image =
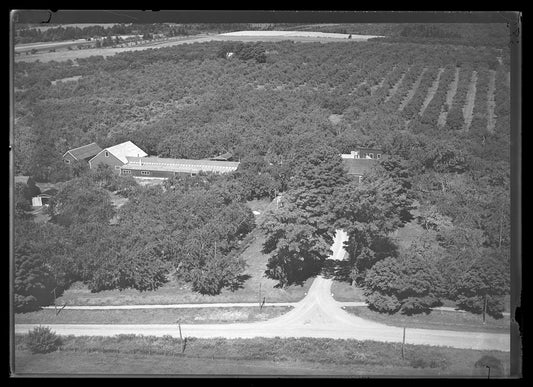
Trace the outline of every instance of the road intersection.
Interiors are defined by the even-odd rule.
[[[332,279],[317,276],[307,294],[300,302],[292,303],[293,309],[278,317],[265,321],[249,323],[209,324],[181,324],[181,330],[186,337],[211,338],[219,337],[230,338],[275,337],[305,337],[366,340],[389,342],[403,342],[403,328],[386,325],[363,319],[348,313],[341,308],[344,304],[333,299],[331,292]],[[418,344],[487,350],[510,351],[510,334],[422,329],[408,328],[406,332],[405,343],[410,344]],[[82,335],[111,336],[119,334],[137,334],[158,336],[169,335],[179,337],[179,328],[176,324],[52,324],[48,327],[62,335]],[[332,247],[333,253],[331,259],[339,260],[344,257],[343,243],[347,237],[344,232],[338,232]],[[26,333],[40,324],[15,324],[15,333]]]

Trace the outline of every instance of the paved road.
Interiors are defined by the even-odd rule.
[[[181,326],[183,334],[188,337],[211,338],[215,337],[238,338],[267,337],[317,337],[381,341],[386,342],[402,342],[403,328],[389,326],[366,320],[350,314],[341,309],[342,303],[335,301],[331,295],[332,280],[317,276],[306,297],[294,305],[293,310],[281,316],[264,322],[224,324],[187,324]],[[510,351],[510,334],[504,334],[418,329],[406,329],[406,344],[422,344],[488,350]],[[60,335],[89,335],[112,336],[118,334],[138,334],[159,336],[168,335],[179,337],[178,325],[152,324],[147,325],[131,324],[114,325],[108,324],[54,324],[49,326]],[[332,259],[343,259],[342,243],[346,238],[345,233],[339,232],[335,240]],[[15,326],[15,333],[25,333],[39,324],[20,324]]]

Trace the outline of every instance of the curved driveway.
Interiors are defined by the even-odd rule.
[[[403,329],[366,320],[350,314],[341,309],[342,304],[334,300],[331,294],[332,280],[318,276],[310,288],[306,297],[294,305],[293,310],[281,316],[264,322],[221,324],[186,324],[181,326],[182,334],[188,337],[211,338],[215,337],[236,338],[269,337],[316,337],[342,339],[370,340],[386,342],[402,342]],[[406,329],[406,343],[445,346],[486,350],[510,351],[510,334],[504,334],[421,329]],[[87,335],[110,336],[121,334],[136,334],[160,336],[169,335],[179,337],[179,330],[177,325],[163,324],[124,324],[120,325],[110,324],[53,324],[49,327],[61,335]],[[346,238],[346,233],[338,232],[334,242],[332,259],[341,259],[345,255],[341,244]],[[15,333],[25,333],[39,324],[16,324]]]

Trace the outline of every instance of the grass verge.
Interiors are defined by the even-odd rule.
[[[204,339],[189,338],[183,353],[180,339],[169,337],[122,335],[111,337],[88,337],[62,336],[62,346],[61,351],[46,355],[30,355],[25,346],[25,335],[15,335],[16,352],[15,369],[16,373],[35,372],[58,373],[147,373],[151,374],[166,373],[234,373],[263,372],[276,369],[288,374],[297,374],[304,369],[315,369],[314,374],[373,374],[402,375],[415,374],[471,376],[477,374],[473,364],[484,355],[494,356],[502,362],[504,371],[509,372],[509,353],[497,351],[483,351],[414,345],[405,345],[405,360],[401,355],[401,344],[366,341],[305,338]]]
[[[74,310],[64,309],[57,316],[53,309],[44,309],[39,311],[15,315],[15,324],[29,324],[33,323],[48,324],[127,324],[131,323],[140,324],[173,324],[179,319],[181,323],[188,324],[245,322],[264,321],[281,315],[290,311],[292,307],[269,307],[255,307],[198,308],[160,309],[101,310]]]
[[[364,302],[365,299],[362,288],[352,287],[348,282],[335,280],[332,284],[331,291],[335,300],[341,302]]]
[[[375,321],[384,324],[394,326],[412,328],[449,330],[461,331],[505,333],[510,332],[510,319],[508,315],[500,319],[496,319],[487,315],[486,324],[482,324],[482,316],[468,313],[435,310],[428,314],[424,314],[408,316],[399,313],[391,315],[379,313],[371,310],[367,307],[346,307],[345,311],[365,319]]]

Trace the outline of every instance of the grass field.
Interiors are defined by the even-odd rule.
[[[348,367],[344,365],[326,365],[309,362],[249,360],[235,360],[185,357],[177,356],[124,354],[59,352],[48,354],[32,354],[25,350],[15,352],[15,374],[19,376],[40,374],[53,375],[128,375],[235,375],[258,376],[299,375],[303,376],[320,375],[336,375],[341,376],[354,375],[414,375],[439,375],[439,370],[429,369],[415,369],[411,367],[390,367],[366,366]]]
[[[375,312],[365,307],[346,307],[345,311],[365,319],[375,321],[387,325],[411,328],[434,329],[461,331],[476,331],[485,332],[506,333],[510,332],[510,320],[509,315],[497,320],[487,315],[486,324],[483,324],[481,315],[477,315],[470,313],[464,313],[448,311],[434,310],[429,315],[424,314],[409,316],[398,313],[392,315]]]
[[[37,323],[44,324],[65,324],[69,323],[90,324],[172,324],[179,320],[182,324],[250,322],[267,320],[281,315],[290,311],[292,307],[279,306],[273,307],[265,307],[261,308],[256,307],[197,308],[161,309],[102,310],[74,310],[64,309],[57,316],[53,309],[44,309],[39,311],[15,315],[15,324]]]
[[[363,294],[363,289],[356,287],[352,287],[348,282],[340,281],[333,281],[332,285],[331,290],[333,297],[336,301],[345,302],[345,301],[352,302],[352,301],[357,302],[364,302],[365,298]]]
[[[311,373],[317,375],[343,374],[350,375],[413,375],[486,376],[486,369],[474,369],[474,363],[485,354],[495,357],[501,362],[504,375],[509,373],[510,365],[509,353],[495,351],[462,350],[453,348],[406,345],[404,360],[401,354],[401,344],[351,340],[258,338],[252,339],[188,339],[184,350],[180,340],[168,337],[158,337],[126,335],[111,337],[62,337],[62,350],[48,354],[30,354],[25,343],[25,335],[16,335],[15,340],[15,372],[21,374],[30,373],[153,374],[246,374],[250,373],[272,375],[284,374],[305,375]]]

